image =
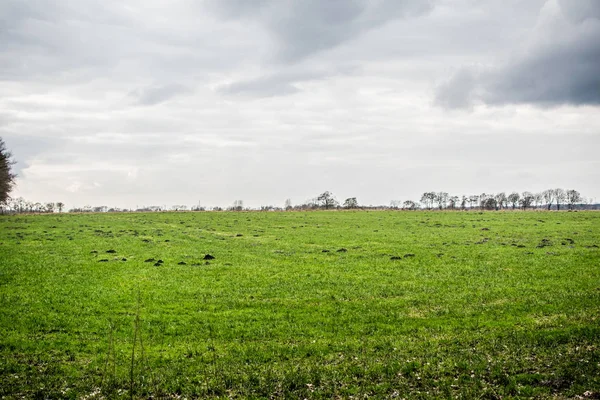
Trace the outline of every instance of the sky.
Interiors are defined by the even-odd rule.
[[[578,190],[587,199],[600,199],[600,0],[289,0],[1,0],[0,5],[0,134],[16,160],[17,186],[11,196],[42,202],[63,202],[69,207],[95,206],[128,207],[178,204],[226,207],[241,199],[245,206],[299,204],[330,190],[339,201],[356,196],[360,204],[387,205],[392,200],[419,200],[424,191],[445,191],[455,195],[540,190],[558,187]]]

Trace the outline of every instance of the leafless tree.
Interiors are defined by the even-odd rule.
[[[456,209],[459,201],[459,197],[457,196],[450,196],[448,200],[448,205],[450,209]]]
[[[446,208],[449,197],[449,194],[446,192],[439,192],[435,194],[434,200],[437,204],[439,209],[442,210],[440,209]]]
[[[505,192],[501,192],[497,194],[494,197],[496,201],[497,207],[498,209],[502,209],[507,208],[508,200],[507,196],[506,196]]]
[[[554,190],[550,189],[543,191],[542,194],[543,198],[547,205],[547,209],[550,210],[554,199]]]
[[[475,208],[479,201],[479,196],[477,195],[472,195],[468,197],[469,207],[471,209]]]
[[[539,208],[543,203],[543,194],[538,192],[534,194],[534,200],[535,208]]]
[[[573,211],[575,204],[576,204],[582,201],[582,198],[579,192],[575,190],[568,190],[566,193],[566,197],[568,208]]]
[[[564,203],[566,199],[566,193],[564,189],[558,188],[553,190],[555,202],[556,202],[557,210],[558,212],[560,209],[560,205]]]
[[[434,202],[436,201],[436,197],[437,197],[435,192],[424,192],[420,200],[423,205],[424,205],[426,209],[431,210],[433,207]]]
[[[528,208],[530,208],[533,203],[534,199],[534,195],[531,193],[526,191],[522,193],[520,201],[521,206],[524,210]]]
[[[520,199],[520,197],[519,193],[515,192],[512,192],[507,198],[508,201],[511,205],[513,210],[516,208],[519,203]]]

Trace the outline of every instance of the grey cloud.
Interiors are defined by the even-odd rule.
[[[148,87],[142,89],[138,89],[132,92],[131,96],[135,98],[138,103],[144,105],[155,105],[166,101],[178,95],[189,93],[192,91],[187,87],[173,82],[172,84],[160,85]]]
[[[256,78],[238,81],[231,83],[219,86],[216,91],[224,94],[239,95],[247,95],[261,97],[281,96],[293,94],[300,91],[298,84],[303,82],[323,79],[331,76],[343,74],[350,74],[355,72],[359,69],[354,66],[348,65],[327,69],[311,69],[307,67],[305,69],[289,70],[273,73]]]
[[[562,1],[560,11],[549,24],[541,25],[538,40],[528,47],[522,50],[521,55],[497,68],[467,67],[461,69],[448,80],[437,88],[436,101],[439,105],[449,108],[460,108],[467,107],[477,101],[492,105],[516,103],[536,104],[541,106],[596,104],[600,104],[600,25],[600,2],[593,0],[583,0],[579,2]]]
[[[559,4],[566,17],[575,22],[581,22],[587,19],[600,19],[600,3],[596,0],[559,0]]]
[[[253,8],[248,6],[248,2],[237,0],[215,0],[220,14],[232,17],[243,16],[256,19],[273,35],[276,43],[276,59],[286,63],[296,62],[321,51],[332,48],[357,37],[362,33],[394,19],[424,14],[433,8],[433,0],[424,1],[416,0],[381,0],[377,1],[357,0],[314,0],[262,1]]]

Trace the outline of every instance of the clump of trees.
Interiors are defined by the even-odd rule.
[[[479,195],[460,196],[451,196],[445,192],[426,192],[421,196],[420,203],[408,200],[403,203],[403,209],[409,209],[413,210],[419,208],[430,210],[435,209],[457,209],[466,210],[471,209],[490,210],[523,209],[539,209],[544,208],[550,211],[553,207],[560,212],[561,206],[572,210],[584,200],[581,195],[576,189],[566,190],[560,188],[555,189],[549,189],[539,193],[534,193],[527,191],[521,193],[513,192],[507,195],[504,191],[496,194],[483,193]],[[391,208],[398,208],[399,201],[396,200],[391,202]]]

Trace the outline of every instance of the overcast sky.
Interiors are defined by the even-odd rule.
[[[537,191],[557,187],[578,189],[586,198],[600,198],[600,0],[301,0],[1,0],[0,5],[0,134],[17,161],[18,185],[13,194],[34,201],[63,201],[67,206],[100,205],[124,207],[177,204],[227,207],[240,198],[246,206],[282,205],[288,197],[296,205],[329,189],[340,201],[355,196],[361,204],[389,204],[391,200],[419,199],[423,191],[446,191],[456,195],[507,191]]]

